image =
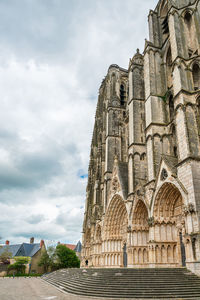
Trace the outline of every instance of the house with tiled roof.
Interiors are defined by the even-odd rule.
[[[76,244],[61,244],[64,245],[68,248],[74,251],[75,251],[76,254],[79,258],[80,260],[81,254],[82,245],[80,241],[77,241],[79,242],[75,245]]]
[[[42,252],[46,250],[44,242],[44,240],[41,240],[40,243],[34,243],[34,238],[31,238],[29,243],[13,244],[15,245],[10,244],[9,241],[6,241],[5,245],[1,246],[0,249],[0,256],[6,249],[12,256],[12,260],[11,258],[10,263],[14,263],[14,258],[20,256],[25,257],[29,257],[30,261],[28,265],[27,264],[26,272],[29,273],[29,272],[34,273],[43,273],[43,267],[39,267],[38,265]],[[6,268],[6,266],[1,265],[0,272],[0,276],[4,276]]]
[[[72,244],[62,244],[64,245],[68,248],[72,250],[74,250],[76,247],[76,245]]]

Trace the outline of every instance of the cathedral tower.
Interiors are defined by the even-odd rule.
[[[83,229],[83,239],[82,266],[101,267],[172,267],[185,266],[200,275],[200,267],[198,262],[200,258],[200,104],[200,4],[198,0],[163,0],[158,2],[155,10],[151,10],[148,17],[149,27],[149,40],[145,42],[144,54],[136,53],[130,61],[128,70],[123,69],[116,65],[111,65],[100,89],[91,148],[86,205]]]

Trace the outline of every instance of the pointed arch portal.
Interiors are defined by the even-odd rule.
[[[147,208],[145,204],[141,199],[137,203],[133,212],[132,225],[132,229],[130,233],[130,245],[131,245],[129,249],[129,258],[128,260],[130,265],[136,266],[140,266],[148,264],[149,260],[148,246],[149,236],[148,214],[148,212]]]
[[[126,244],[127,236],[128,216],[125,204],[120,196],[116,195],[112,199],[110,203],[105,216],[104,227],[104,239],[102,247],[104,266],[117,267],[123,266],[124,245]]]
[[[151,252],[152,257],[154,257],[154,262],[157,264],[180,265],[185,266],[185,246],[183,242],[183,236],[185,232],[185,221],[183,211],[183,200],[182,196],[180,192],[176,186],[170,183],[164,183],[158,192],[154,204],[153,211],[154,225],[152,228],[152,234],[154,242],[152,243]]]

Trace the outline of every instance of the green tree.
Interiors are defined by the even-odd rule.
[[[25,273],[26,264],[29,262],[30,258],[28,257],[15,257],[15,263],[12,264],[8,266],[8,271],[12,270],[16,270],[18,272],[16,273],[23,274]]]
[[[44,268],[44,269],[45,274],[48,270],[48,269],[51,265],[51,260],[48,253],[46,252],[48,251],[44,251],[42,254],[38,263],[38,266],[43,266]]]
[[[56,263],[59,269],[60,268],[79,268],[80,266],[80,261],[73,250],[70,249],[65,246],[60,244],[59,246],[58,244],[55,251]]]
[[[56,260],[55,255],[55,247],[51,246],[50,246],[46,249],[48,250],[43,251],[43,252],[40,259],[38,263],[38,266],[43,266],[44,268],[44,272],[47,272],[49,268],[54,269],[56,269],[56,265],[55,260]]]
[[[54,260],[55,254],[55,247],[54,246],[50,246],[47,248],[47,252],[51,260]]]
[[[5,250],[4,248],[0,255],[0,262],[5,264],[9,262],[9,260],[12,256],[12,254],[13,253],[9,252],[9,248],[7,247],[5,247]]]

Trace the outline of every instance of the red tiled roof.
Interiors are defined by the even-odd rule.
[[[64,245],[68,248],[72,250],[74,250],[76,246],[77,245],[69,244],[62,244]]]

